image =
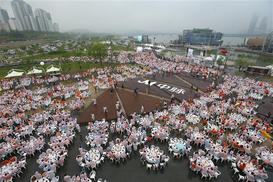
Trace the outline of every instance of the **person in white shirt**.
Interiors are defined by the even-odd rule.
[[[103,111],[106,115],[108,112],[108,110],[106,106],[103,107]]]
[[[92,121],[95,121],[95,116],[92,112],[91,117]]]
[[[141,113],[144,113],[144,106],[142,104],[141,109]]]
[[[97,104],[97,103],[96,99],[93,99],[93,105],[96,106]]]
[[[116,104],[116,110],[119,110],[120,106],[118,102]]]

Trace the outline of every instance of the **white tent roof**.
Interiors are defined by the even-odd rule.
[[[211,57],[207,57],[203,60],[209,61],[213,61],[213,58]]]
[[[47,73],[54,72],[60,72],[61,69],[57,67],[54,67],[53,65],[49,67],[46,71]]]
[[[152,50],[152,48],[150,47],[144,47],[145,50]]]
[[[143,50],[143,48],[141,47],[137,47],[137,51],[136,49],[137,52],[142,52]]]
[[[42,69],[33,67],[33,69],[28,72],[27,75],[35,74],[39,74],[43,73],[43,70]]]
[[[269,65],[267,66],[266,67],[266,68],[273,69],[273,65]]]
[[[9,74],[5,76],[5,78],[18,77],[23,75],[25,73],[23,71],[19,70],[13,70],[15,69],[11,70],[7,73]]]
[[[156,47],[160,49],[166,49],[166,47],[162,45],[157,45]]]

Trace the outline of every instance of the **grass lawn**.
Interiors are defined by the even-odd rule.
[[[273,56],[271,55],[260,55],[253,57],[255,56],[247,55],[239,55],[237,60],[234,61],[235,65],[238,61],[244,61],[245,66],[252,65],[265,67],[264,66],[272,65],[273,63]]]
[[[22,60],[26,62],[29,61],[45,59],[50,59],[58,57],[63,57],[80,56],[86,56],[86,54],[80,51],[54,51],[56,52],[44,53],[36,55],[26,56],[25,57],[21,57]]]
[[[255,75],[250,74],[243,72],[236,71],[235,74],[235,75],[243,77],[247,77],[252,79],[256,79],[256,80],[269,82],[273,83],[273,76],[269,76]]]
[[[87,53],[83,51],[78,51],[74,50],[70,51],[61,50],[57,51],[56,51],[48,53],[42,53],[34,55],[30,55],[22,57],[21,56],[22,61],[27,62],[35,60],[50,59],[61,57],[65,57],[78,56],[85,56],[89,55]],[[114,52],[127,51],[134,51],[134,49],[128,46],[127,47],[125,46],[117,45],[113,45],[113,48],[112,48]]]
[[[99,63],[80,62],[66,62],[68,63],[63,63],[61,64],[62,72],[65,73],[72,73],[81,72],[87,70],[91,68],[97,68],[111,66],[115,66],[118,64],[114,63],[103,63],[102,65]]]

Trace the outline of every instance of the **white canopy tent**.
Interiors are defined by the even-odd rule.
[[[141,47],[137,47],[136,52],[143,52],[143,48]]]
[[[273,76],[273,65],[269,65],[265,67],[268,68],[271,70],[271,76]]]
[[[61,70],[61,69],[52,65],[48,67],[46,71],[48,73],[56,72],[60,72]]]
[[[161,49],[166,49],[166,47],[162,45],[158,45],[154,47]]]
[[[38,74],[39,74],[43,73],[43,69],[41,68],[39,68],[33,67],[31,71],[30,69],[27,74],[27,75]]]
[[[144,47],[144,51],[145,50],[151,51],[153,49],[150,47]]]
[[[24,71],[15,69],[11,69],[13,70],[10,70],[6,76],[5,77],[5,78],[18,77],[22,76],[24,73]]]
[[[213,61],[215,59],[212,57],[205,57],[204,60],[207,61]]]

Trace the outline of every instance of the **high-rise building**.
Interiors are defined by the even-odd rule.
[[[257,15],[253,15],[253,16],[249,24],[248,33],[248,34],[252,35],[250,34],[255,34],[256,32],[256,28],[259,17]]]
[[[59,27],[58,23],[54,23],[53,26],[54,32],[59,32]]]
[[[9,18],[9,16],[7,11],[3,9],[0,8],[0,31],[10,32],[8,31],[10,31],[9,22],[8,24]]]
[[[3,9],[2,10],[0,6],[0,22],[3,23],[8,23],[9,19],[9,16],[7,11]]]
[[[152,41],[149,40],[149,36],[147,35],[142,35],[142,37],[141,42],[144,43],[150,43]]]
[[[38,26],[40,31],[47,32],[55,31],[54,30],[53,25],[50,13],[49,13],[42,9],[36,9],[35,11],[35,15]]]
[[[23,31],[23,28],[21,24],[18,19],[15,18],[16,29],[19,31]]]
[[[258,29],[258,33],[263,33],[261,34],[268,33],[267,30],[268,32],[267,27],[268,20],[267,17],[263,17],[260,22]]]
[[[14,13],[16,19],[20,25],[21,29],[25,31],[37,31],[38,29],[38,27],[35,19],[33,13],[31,6],[22,0],[13,0],[11,3],[12,9]]]
[[[8,23],[4,23],[0,22],[0,33],[1,31],[8,32],[10,31],[9,24]]]
[[[9,25],[11,30],[13,31],[20,30],[20,28],[18,28],[17,23],[15,18],[10,18],[9,21]]]
[[[44,10],[40,9],[36,9],[35,11],[35,15],[39,30],[39,31],[46,32],[47,30],[45,21],[44,16]]]
[[[266,39],[265,46],[264,47],[264,51],[268,52],[273,53],[273,31],[270,33],[269,33]]]
[[[223,34],[219,32],[214,32],[213,30],[209,29],[193,29],[191,30],[184,30],[183,33],[182,42],[183,44],[196,45],[203,45],[218,46],[222,44],[222,38]]]
[[[53,31],[53,25],[50,13],[46,12],[45,17],[46,15],[46,23],[47,29],[49,32]]]
[[[30,19],[32,27],[34,31],[39,31],[38,25],[35,17],[32,16]]]
[[[52,19],[50,13],[42,9],[39,9],[35,10],[35,16],[34,14],[31,6],[22,0],[12,0],[11,5],[15,18],[9,18],[8,12],[0,7],[0,15],[1,31],[9,31],[11,30],[16,31],[14,30],[21,31],[37,31],[48,32],[59,31],[59,27],[57,23],[53,25]]]

